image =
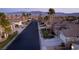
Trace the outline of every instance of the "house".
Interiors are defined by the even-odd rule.
[[[59,37],[63,40],[67,40],[63,42],[70,41],[76,41],[78,39],[79,35],[79,27],[78,29],[79,25],[79,24],[75,24],[71,22],[72,23],[65,21],[62,22],[64,23],[58,23],[53,26],[54,32],[59,35],[61,36]]]
[[[48,28],[52,28],[55,24],[61,23],[67,18],[64,16],[59,16],[53,15],[49,18],[47,19],[49,20],[45,21],[44,22]]]
[[[0,42],[4,41],[5,39],[6,37],[7,39],[7,35],[5,34],[4,27],[3,29],[0,25]]]
[[[78,42],[79,42],[79,24],[76,24],[74,23],[78,21],[71,21],[73,22],[66,21],[62,21],[64,22],[59,22],[55,24],[54,25],[53,27],[54,31],[61,40],[66,44],[69,44],[67,43],[72,42],[72,48],[75,49],[79,49],[79,44],[75,43]]]
[[[60,39],[66,44],[69,42],[75,42],[79,41],[79,24],[77,24],[78,20],[76,20],[76,19],[72,21],[69,21],[65,20],[69,17],[65,16],[52,16],[51,18],[51,22],[49,19],[47,22],[47,26],[49,24],[50,25],[49,28],[51,27],[51,31],[53,29],[55,33],[59,38]],[[78,44],[77,43],[77,45],[78,45]]]
[[[3,29],[0,25],[0,42],[2,40],[3,30]]]
[[[74,42],[79,41],[79,29],[77,29],[73,28],[73,29],[61,30],[60,35],[60,39],[62,39],[65,43],[70,42]]]

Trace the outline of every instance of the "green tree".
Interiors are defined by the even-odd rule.
[[[4,19],[0,19],[0,25],[5,28],[7,28],[5,27],[10,25],[10,22],[8,20]]]
[[[0,24],[2,28],[4,28],[6,34],[9,34],[11,31],[10,23],[6,18],[5,14],[4,13],[0,13]]]
[[[0,19],[2,19],[6,17],[4,13],[0,13]]]
[[[12,31],[10,26],[7,26],[5,29],[5,33],[8,34],[12,33],[10,32]]]

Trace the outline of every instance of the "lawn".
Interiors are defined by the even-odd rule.
[[[17,32],[12,33],[14,34],[9,35],[7,39],[4,41],[0,43],[0,50],[2,48],[14,38],[17,34]]]

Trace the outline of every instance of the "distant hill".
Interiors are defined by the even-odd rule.
[[[79,13],[73,13],[71,14],[68,15],[75,16],[79,16]]]
[[[79,13],[56,13],[57,16],[79,16]]]
[[[33,15],[37,15],[35,16],[42,15],[47,15],[47,12],[35,11],[33,11],[29,12]]]
[[[79,16],[79,13],[66,13],[58,12],[54,15],[59,16]],[[37,16],[41,14],[42,15],[48,15],[48,13],[46,12],[36,11],[33,11],[29,12],[25,12],[27,15],[27,13],[31,13],[31,15],[33,15]],[[24,12],[13,12],[11,13],[6,13],[9,14],[15,14],[19,15],[23,13]]]
[[[42,15],[47,15],[47,12],[36,11],[33,11],[29,12],[25,12],[26,14],[29,13],[32,15],[33,15],[37,16],[41,14]],[[12,14],[16,15],[20,15],[24,12],[13,12],[9,13],[5,13],[8,15],[14,15]]]

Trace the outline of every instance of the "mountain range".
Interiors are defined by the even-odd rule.
[[[60,16],[79,16],[79,13],[68,13],[56,12],[55,15]],[[24,12],[27,13],[31,13],[31,15],[36,15],[34,16],[43,15],[48,15],[48,12],[35,11],[30,11],[32,12]],[[22,12],[12,12],[10,13],[5,13],[8,14],[17,14],[18,15],[24,13]]]

